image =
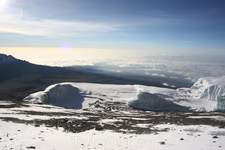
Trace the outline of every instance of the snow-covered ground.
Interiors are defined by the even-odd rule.
[[[169,125],[158,125],[153,128],[166,129],[168,130],[164,132],[160,132],[156,134],[145,134],[141,135],[135,134],[127,134],[117,133],[108,130],[104,131],[99,131],[92,129],[84,132],[73,134],[75,133],[68,133],[64,132],[61,128],[57,128],[59,129],[44,127],[46,126],[35,127],[32,125],[19,124],[15,123],[0,121],[0,127],[1,131],[0,136],[0,149],[4,150],[15,149],[15,150],[24,149],[57,150],[68,149],[66,150],[81,149],[147,149],[145,150],[153,149],[157,150],[166,149],[170,150],[181,149],[185,150],[196,149],[202,149],[206,150],[215,149],[224,149],[225,145],[225,129],[220,129],[216,127],[209,126],[203,125],[181,126]]]
[[[166,113],[142,111],[135,110],[131,111],[122,111],[120,112],[112,111],[86,110],[81,110],[67,109],[45,104],[36,104],[24,103],[18,104],[11,102],[7,102],[1,101],[0,110],[0,149],[4,150],[31,149],[50,150],[65,149],[69,150],[78,149],[148,149],[153,149],[157,150],[166,149],[170,150],[181,149],[187,150],[192,149],[224,149],[225,145],[225,124],[224,120],[225,116],[222,112],[201,113],[192,112],[186,113],[181,112],[179,113]],[[90,127],[95,124],[101,124],[102,129],[98,130],[96,126]],[[172,119],[177,119],[173,123]],[[91,128],[84,129],[88,126]],[[69,126],[70,130],[66,130]]]
[[[220,77],[213,77],[201,78],[190,88],[180,88],[176,90],[171,89],[148,86],[138,85],[124,85],[104,84],[82,83],[61,83],[49,86],[45,91],[41,91],[30,95],[23,100],[27,100],[25,101],[42,102],[49,103],[58,106],[76,109],[80,109],[84,108],[89,107],[89,103],[92,103],[99,99],[102,99],[112,103],[119,102],[123,102],[132,107],[150,110],[165,111],[206,111],[221,110],[225,110],[225,76]]]
[[[25,98],[23,102],[14,102],[0,101],[0,149],[48,149],[113,149],[185,149],[225,149],[225,116],[224,112],[204,112],[212,110],[224,110],[224,98],[225,77],[211,78],[201,78],[190,88],[181,88],[177,90],[139,85],[118,85],[104,84],[82,83],[61,83],[49,86],[46,90],[32,94]],[[149,110],[156,110],[159,112],[147,111],[133,108],[141,108]]]

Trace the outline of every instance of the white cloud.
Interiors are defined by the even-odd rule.
[[[76,60],[68,62],[67,61],[67,65],[71,64],[72,65],[89,65],[100,64],[104,64],[104,67],[107,68],[107,66],[121,67],[125,67],[132,68],[135,72],[135,68],[145,71],[144,75],[149,75],[162,77],[166,77],[166,75],[161,73],[157,73],[155,72],[174,73],[186,76],[186,79],[194,81],[200,77],[211,76],[225,75],[225,64],[211,63],[190,62],[166,61],[165,59],[164,61],[158,60],[153,61],[141,60],[134,60],[104,59],[84,59],[82,60]],[[62,65],[64,64],[61,62],[62,64],[58,61],[59,62],[51,62],[51,65]],[[168,78],[174,79],[179,78],[173,75]]]
[[[10,10],[12,9],[9,10],[1,10],[0,13],[0,32],[7,33],[14,33],[28,35],[41,36],[52,37],[56,36],[60,37],[69,36],[75,37],[86,36],[92,36],[98,34],[102,34],[113,31],[118,30],[118,26],[113,24],[97,22],[85,21],[78,21],[80,20],[74,21],[55,20],[53,19],[41,19],[33,18],[27,14],[26,17],[22,17],[23,13],[22,9],[16,9]]]
[[[161,74],[154,73],[150,75],[154,76],[165,77],[166,77],[166,76],[162,74]]]
[[[13,48],[12,50],[4,48],[0,48],[0,51],[3,53],[10,54],[20,59],[30,61],[38,64],[42,64],[54,66],[61,66],[84,65],[93,65],[103,68],[103,69],[120,70],[124,72],[129,71],[138,74],[153,76],[166,77],[171,80],[179,80],[180,76],[177,75],[186,76],[181,78],[190,80],[194,81],[201,77],[212,76],[225,75],[225,63],[208,63],[188,61],[174,61],[170,60],[150,59],[129,59],[131,58],[124,59],[124,56],[132,51],[127,51],[104,49],[88,49],[76,48],[72,49],[69,53],[62,53],[59,48],[24,48],[16,50]],[[120,59],[119,55],[122,55],[123,59]],[[133,54],[137,56],[139,54],[135,53]],[[99,57],[99,53],[100,56],[105,55],[103,57]],[[114,57],[108,57],[112,55]]]
[[[169,86],[169,84],[165,83],[161,83],[165,86]]]
[[[119,30],[122,31],[126,31],[132,29],[148,29],[150,28],[181,25],[188,25],[190,24],[190,20],[185,17],[178,15],[169,15],[165,12],[157,15],[151,12],[146,12],[151,14],[149,17],[149,15],[141,17],[141,16],[134,19],[131,14],[117,15],[112,15],[109,17],[104,14],[92,14],[88,13],[88,14],[79,7],[75,5],[77,13],[73,16],[73,10],[70,8],[67,13],[63,14],[65,17],[59,12],[65,12],[61,10],[56,11],[53,7],[41,6],[42,4],[37,8],[33,5],[31,6],[24,2],[25,7],[31,7],[31,8],[24,10],[22,8],[18,8],[8,7],[0,10],[0,32],[11,33],[15,33],[27,35],[42,36],[52,37],[59,36],[70,36],[74,37],[89,36],[97,35]],[[120,34],[127,35],[135,35],[135,32],[120,32]],[[67,21],[60,19],[55,19],[59,16],[67,20]],[[61,5],[54,2],[53,6]],[[134,45],[140,45],[140,43],[131,43]],[[182,41],[189,44],[191,41]],[[87,18],[93,21],[87,21],[86,22]],[[194,23],[198,22],[198,20],[191,22]],[[54,19],[48,19],[52,17],[53,15]],[[46,12],[46,16],[42,14]],[[38,12],[37,10],[42,11],[44,12]],[[52,14],[48,15],[50,11]],[[34,11],[31,11],[33,7]],[[50,2],[48,2],[50,6]]]

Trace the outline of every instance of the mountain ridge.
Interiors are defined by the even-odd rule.
[[[88,72],[81,69],[73,70],[68,68],[60,67],[55,67],[39,65],[28,62],[23,60],[17,59],[10,55],[0,54],[0,57],[4,58],[4,60],[12,60],[10,61],[3,61],[6,63],[0,63],[0,100],[16,100],[21,101],[27,96],[32,93],[43,90],[47,87],[52,84],[63,82],[87,82],[91,83],[112,84],[139,84],[155,86],[164,86],[160,82],[150,81],[144,81],[136,79],[130,79],[122,77],[116,77],[112,75],[107,75],[99,73]]]
[[[15,58],[11,55],[1,54],[0,52],[0,64],[4,64],[13,62],[19,60]]]

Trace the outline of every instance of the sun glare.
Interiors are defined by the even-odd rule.
[[[6,4],[6,0],[0,0],[0,6],[5,6]]]

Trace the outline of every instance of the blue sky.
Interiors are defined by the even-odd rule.
[[[0,47],[58,47],[65,41],[70,43],[73,48],[87,48],[110,49],[121,49],[141,51],[141,50],[171,53],[179,52],[180,53],[191,53],[204,54],[225,55],[225,2],[222,0],[211,1],[213,0],[62,0],[0,0]]]

